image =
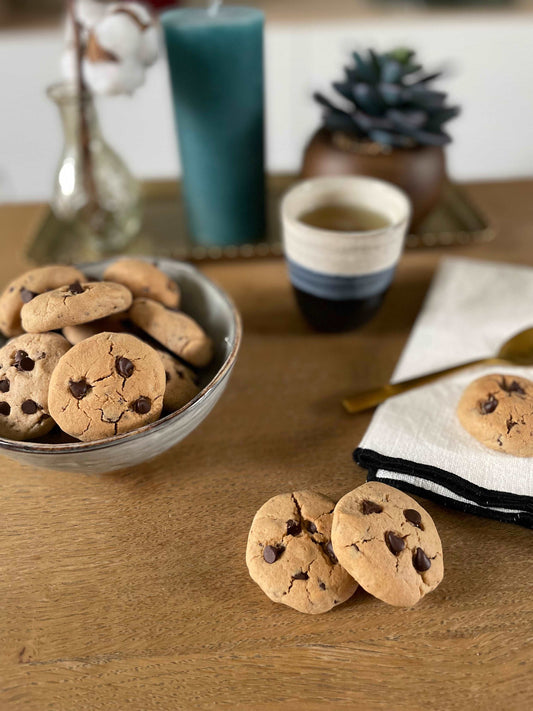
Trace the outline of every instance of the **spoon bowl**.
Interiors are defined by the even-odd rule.
[[[518,365],[533,365],[533,328],[529,328],[516,334],[504,343],[500,348],[497,357],[508,362]]]

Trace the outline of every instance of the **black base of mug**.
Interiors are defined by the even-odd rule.
[[[364,299],[338,300],[329,300],[309,294],[293,287],[298,305],[305,319],[314,330],[321,332],[340,332],[353,330],[367,323],[378,311],[383,301],[386,292]]]

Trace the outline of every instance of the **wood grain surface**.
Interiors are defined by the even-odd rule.
[[[275,494],[297,488],[314,488],[336,499],[364,481],[364,473],[352,463],[351,454],[369,423],[370,415],[346,416],[338,402],[344,394],[381,384],[392,372],[440,257],[450,250],[407,253],[380,315],[357,333],[320,336],[309,331],[297,314],[282,260],[208,266],[204,271],[230,292],[242,312],[246,336],[230,386],[212,415],[182,444],[146,465],[116,474],[87,476],[28,469],[0,456],[0,709],[6,710],[165,709],[370,709],[523,710],[533,708],[533,644],[532,531],[425,504],[443,537],[446,572],[441,586],[411,610],[393,609],[359,590],[351,600],[324,616],[306,616],[269,601],[247,575],[244,547],[252,517],[262,503]],[[533,264],[533,182],[470,186],[471,194],[498,225],[498,239],[490,245],[452,250],[458,255]],[[24,250],[43,211],[37,206],[0,207],[0,280],[1,284],[25,267]]]

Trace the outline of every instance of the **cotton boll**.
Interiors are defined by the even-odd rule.
[[[107,11],[109,6],[108,3],[96,0],[79,0],[76,4],[76,15],[79,23],[88,28],[92,28],[97,22],[103,18]]]
[[[86,59],[83,64],[84,78],[89,88],[96,94],[110,95],[125,94],[131,94],[140,86],[144,83],[144,68],[139,61],[126,60],[121,62],[103,61],[94,62]]]
[[[141,31],[137,23],[129,14],[123,13],[117,13],[108,15],[98,22],[92,30],[100,46],[112,53],[121,60],[125,60],[137,56],[141,48]]]
[[[130,17],[137,25],[141,33],[140,47],[137,55],[141,62],[146,66],[152,65],[157,59],[159,52],[159,39],[153,15],[144,5],[136,2],[110,4],[108,12],[114,15],[122,15]]]
[[[159,54],[159,35],[156,27],[152,25],[142,32],[140,48],[138,55],[141,62],[147,67],[155,63]]]
[[[149,9],[143,4],[136,2],[119,2],[108,5],[108,13],[115,13],[119,12],[131,14],[136,18],[138,23],[141,27],[141,29],[153,24],[153,16]]]

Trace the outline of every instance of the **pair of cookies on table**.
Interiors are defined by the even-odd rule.
[[[184,405],[199,392],[194,372],[169,353],[159,348],[157,342],[198,368],[206,365],[212,357],[213,343],[197,323],[179,310],[180,294],[177,284],[151,263],[124,258],[107,268],[102,282],[90,282],[77,268],[58,265],[32,270],[9,284],[0,298],[0,327],[5,336],[15,336],[0,351],[0,436],[18,440],[39,437],[50,431],[55,422],[69,435],[87,441],[130,431],[157,419],[164,408],[170,412]],[[156,340],[155,348],[141,340],[146,334]],[[137,327],[136,335],[126,332]],[[62,329],[63,335],[49,332]]]
[[[314,614],[326,612],[351,597],[359,585],[372,595],[392,605],[410,607],[436,588],[443,578],[443,559],[441,542],[433,521],[427,512],[413,499],[403,492],[378,482],[369,482],[348,493],[336,505],[328,498],[313,491],[299,491],[275,496],[261,507],[254,518],[248,538],[246,561],[251,577],[272,601],[285,604],[301,612]]]

